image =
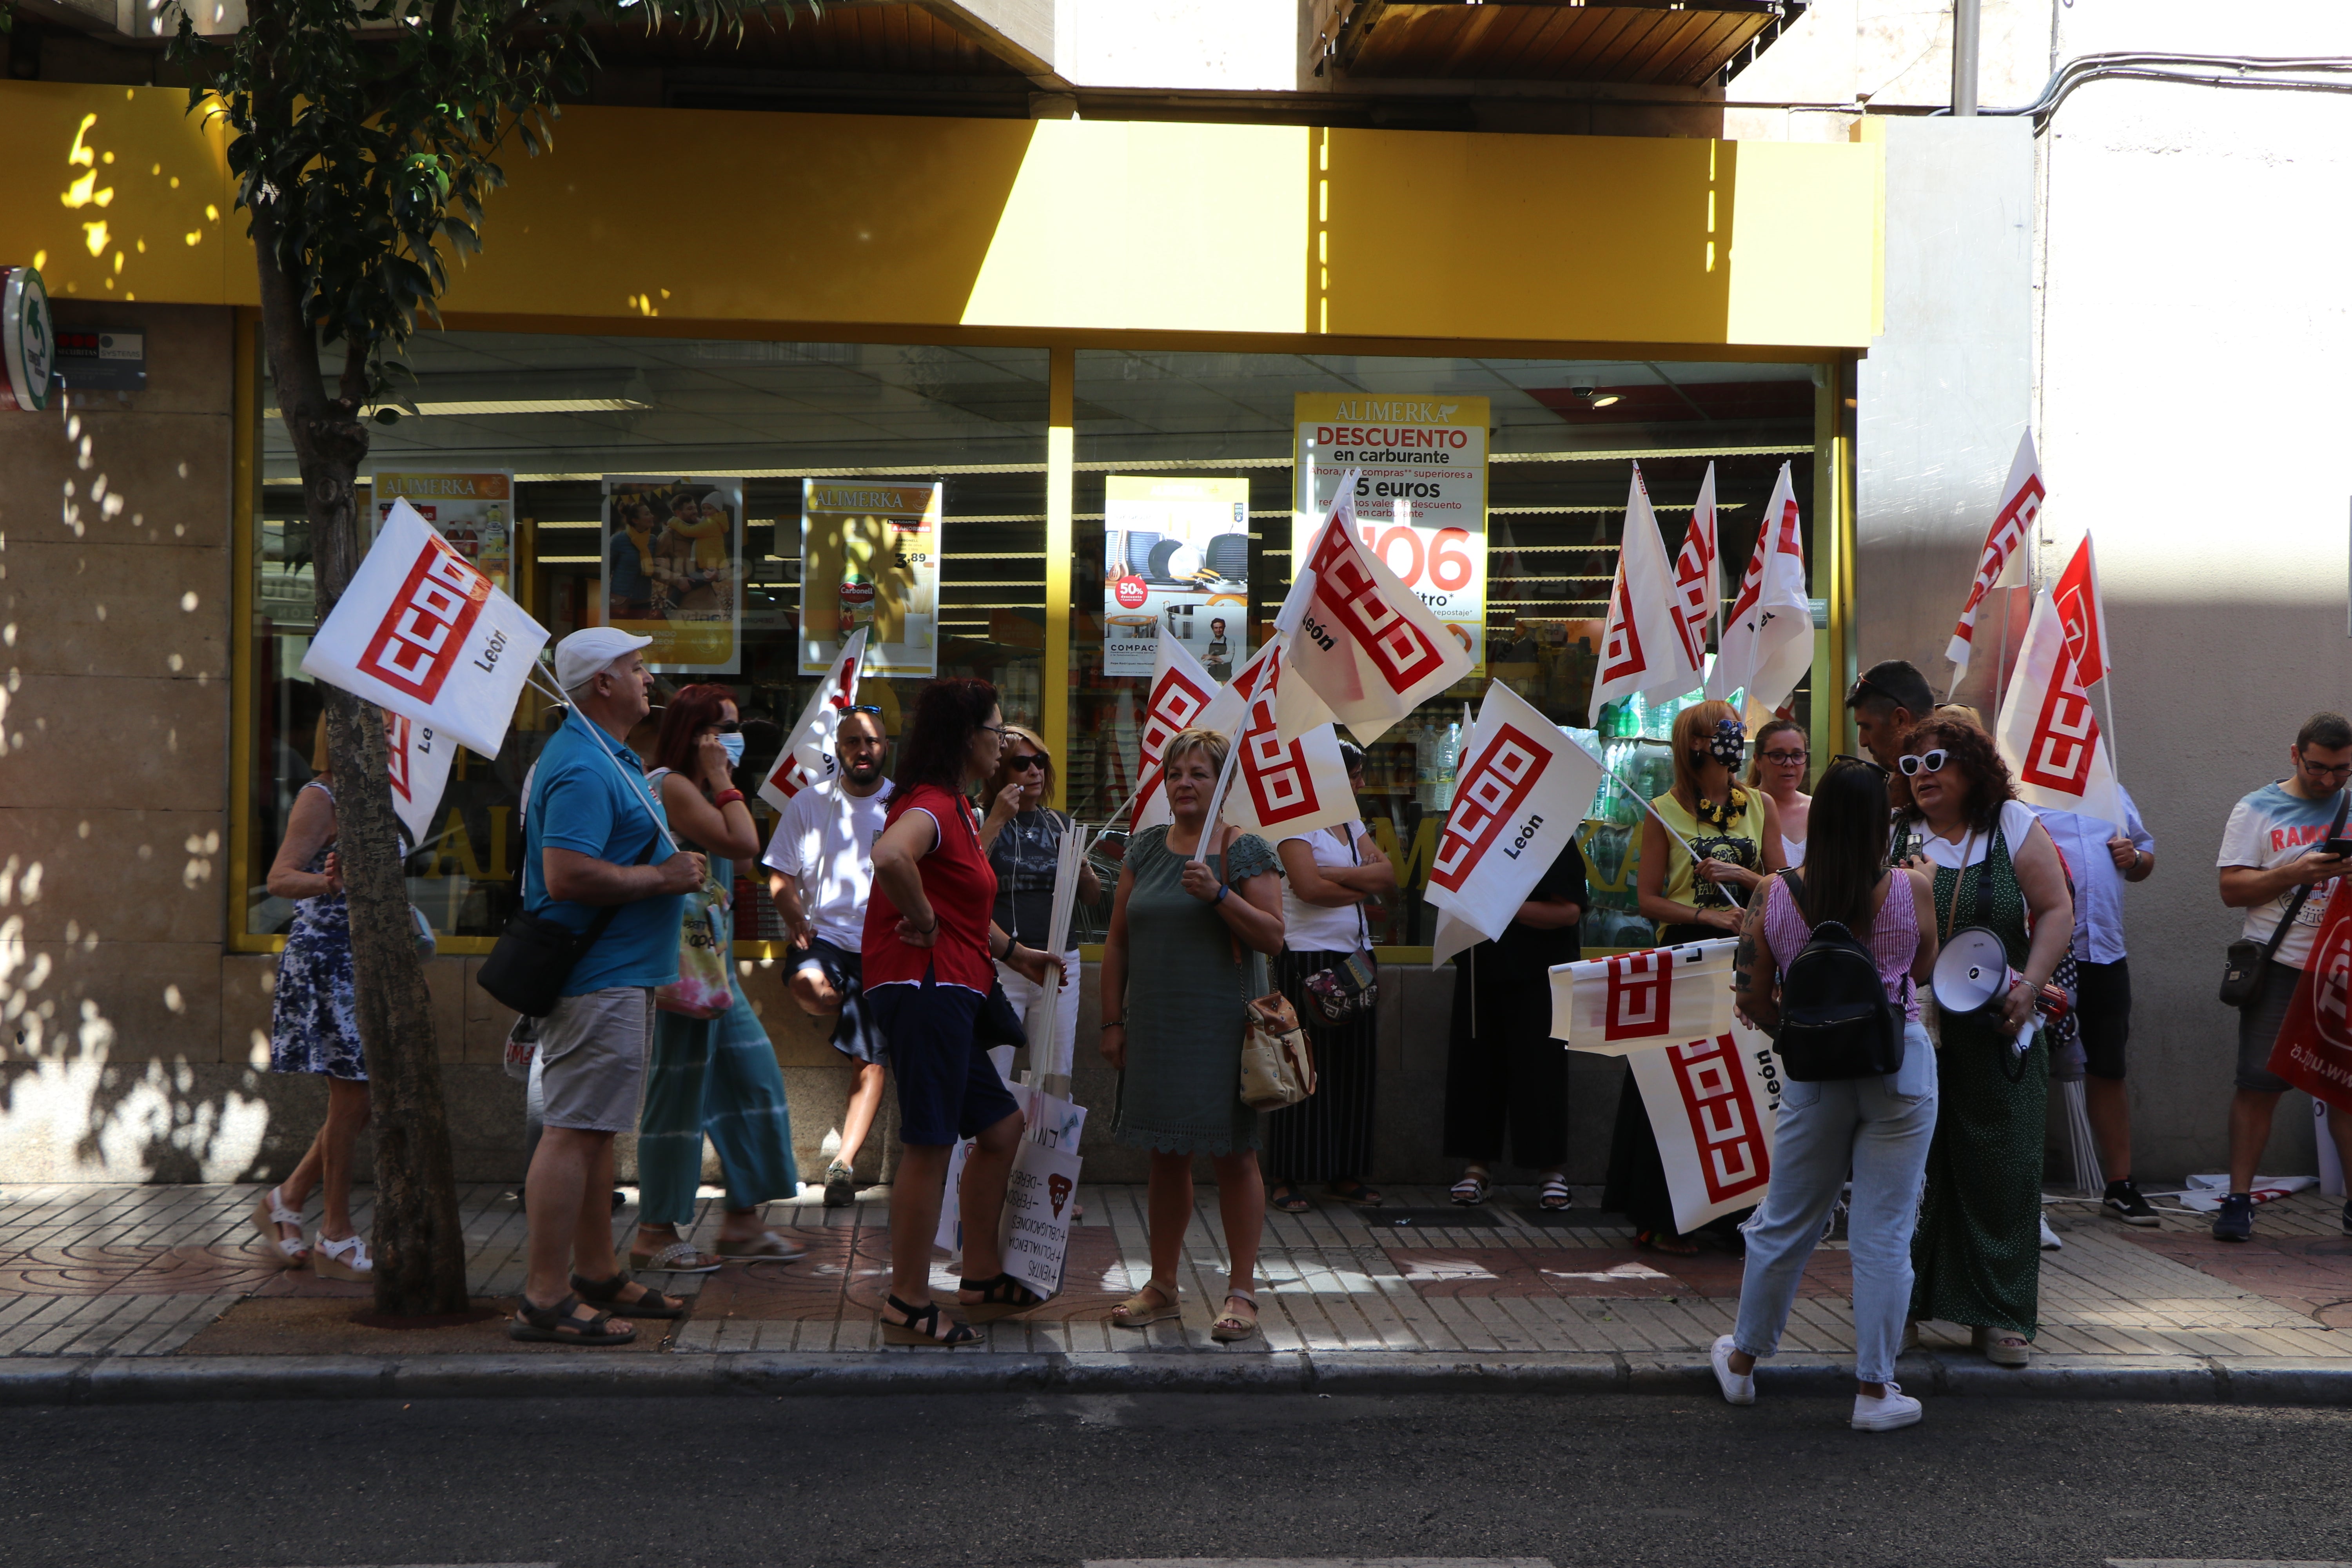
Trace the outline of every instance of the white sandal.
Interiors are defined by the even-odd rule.
[[[1247,1304],[1251,1310],[1250,1316],[1245,1319],[1229,1310],[1216,1320],[1211,1327],[1211,1339],[1220,1342],[1233,1342],[1252,1337],[1259,1332],[1257,1303],[1254,1294],[1238,1290],[1228,1290],[1225,1303],[1229,1308],[1231,1303],[1237,1300]]]
[[[373,1279],[373,1263],[364,1238],[356,1235],[340,1241],[320,1237],[312,1260],[313,1272],[321,1278],[370,1284]]]
[[[301,1237],[302,1217],[299,1212],[289,1208],[282,1203],[278,1187],[273,1186],[258,1197],[250,1216],[252,1224],[268,1244],[272,1254],[281,1267],[298,1268],[310,1258],[310,1249]],[[298,1234],[289,1240],[279,1233],[279,1226],[293,1226]]]

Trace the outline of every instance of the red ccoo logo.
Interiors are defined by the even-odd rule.
[[[421,552],[360,659],[360,669],[428,704],[434,702],[491,589],[490,580],[436,537]]]

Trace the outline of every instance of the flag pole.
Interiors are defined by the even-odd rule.
[[[1596,756],[1594,760],[1606,774],[1616,781],[1633,797],[1639,800],[1653,819],[1656,821],[1671,841],[1680,846],[1692,856],[1696,866],[1700,858],[1689,841],[1685,840],[1677,830],[1663,817],[1653,802],[1607,763],[1605,760]],[[1714,884],[1736,908],[1744,909],[1744,904],[1730,888],[1723,884]],[[1759,841],[1759,862],[1762,857],[1762,846]]]
[[[680,845],[661,814],[656,812],[649,792],[646,790],[644,777],[629,775],[625,766],[609,747],[599,747],[621,773],[635,786],[635,790],[656,826],[674,852],[682,852]],[[542,694],[551,695],[571,714],[578,711],[566,694],[544,675],[541,666],[535,660],[530,667],[526,683],[540,682]]]

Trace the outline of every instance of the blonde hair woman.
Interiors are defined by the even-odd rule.
[[[1266,1199],[1258,1166],[1259,1118],[1239,1097],[1240,1050],[1253,969],[1244,952],[1277,953],[1285,940],[1281,884],[1276,855],[1263,839],[1207,817],[1229,748],[1224,735],[1190,728],[1169,742],[1160,764],[1172,820],[1130,839],[1117,890],[1101,967],[1102,1055],[1122,1075],[1112,1136],[1121,1145],[1150,1151],[1148,1211],[1151,1279],[1110,1314],[1113,1324],[1133,1328],[1180,1316],[1178,1273],[1193,1205],[1192,1160],[1197,1153],[1213,1158],[1230,1262],[1228,1289],[1210,1332],[1219,1342],[1247,1338],[1258,1329],[1253,1280]]]
[[[1036,732],[1021,725],[1006,724],[999,763],[981,795],[987,811],[978,836],[997,878],[994,922],[1024,945],[1045,952],[1049,939],[1053,896],[1063,837],[1074,822],[1068,814],[1050,809],[1055,777],[1051,753]],[[1062,986],[1057,996],[1053,1073],[1066,1079],[1072,1072],[1079,1000],[1077,985]],[[996,972],[1016,1015],[1024,1017],[1045,990],[1000,962]],[[1100,902],[1103,889],[1091,865],[1081,860],[1076,893],[1076,900],[1091,905]],[[1080,973],[1075,922],[1065,937],[1065,970],[1073,976]]]

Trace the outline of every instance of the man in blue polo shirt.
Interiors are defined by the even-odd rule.
[[[682,1317],[685,1305],[633,1281],[615,1258],[607,1195],[613,1184],[613,1136],[637,1124],[654,1023],[653,989],[677,979],[683,894],[702,885],[705,857],[673,847],[657,795],[625,738],[649,712],[653,678],[640,654],[652,639],[603,626],[574,632],[555,650],[556,677],[573,707],[536,763],[525,812],[524,910],[582,932],[601,917],[608,922],[570,973],[556,1007],[535,1026],[546,1121],[527,1177],[528,1266],[523,1305],[509,1329],[513,1338],[590,1345],[626,1343],[635,1334],[625,1319]]]

